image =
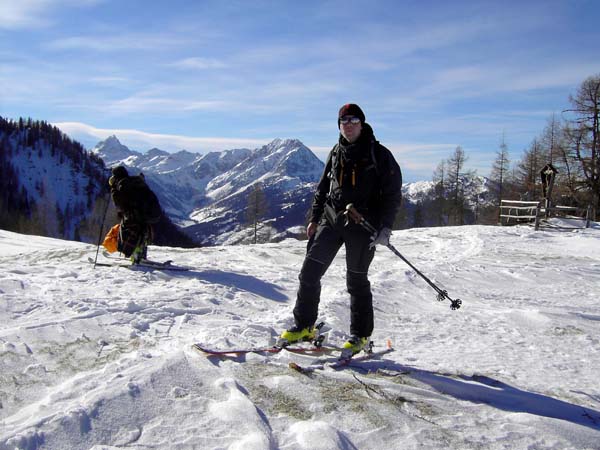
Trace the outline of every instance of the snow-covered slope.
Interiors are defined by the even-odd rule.
[[[393,233],[392,243],[413,263],[439,285],[464,301],[462,309],[451,312],[447,302],[436,302],[434,291],[387,249],[378,249],[371,271],[376,318],[373,340],[379,347],[389,338],[396,349],[382,359],[356,364],[342,370],[303,375],[287,368],[290,360],[307,365],[313,358],[284,352],[269,356],[255,354],[231,359],[208,358],[190,349],[194,341],[215,347],[262,345],[271,341],[291,322],[298,273],[305,250],[303,242],[293,241],[255,246],[215,247],[191,250],[151,247],[148,255],[157,260],[171,259],[194,268],[191,272],[167,272],[91,266],[86,259],[95,255],[95,246],[0,231],[0,449],[106,449],[110,448],[247,449],[534,449],[598,449],[600,440],[600,303],[600,226],[567,233],[534,231],[527,227],[504,228],[475,226],[416,229]],[[349,316],[343,249],[324,278],[320,316],[332,329],[328,343],[338,345],[347,337]]]

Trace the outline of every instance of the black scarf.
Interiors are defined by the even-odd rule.
[[[339,142],[340,155],[345,162],[354,162],[358,161],[366,155],[370,150],[371,143],[374,139],[373,131],[371,127],[368,123],[363,123],[361,134],[356,142],[350,144],[340,133]]]

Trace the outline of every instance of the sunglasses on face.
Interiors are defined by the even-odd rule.
[[[339,119],[340,124],[346,124],[350,123],[354,125],[358,124],[362,121],[357,117],[351,116],[345,116]]]

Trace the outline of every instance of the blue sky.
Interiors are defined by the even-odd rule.
[[[337,111],[342,104],[353,101],[362,107],[379,140],[394,152],[407,181],[430,179],[434,168],[461,144],[469,158],[467,165],[487,176],[503,134],[513,161],[543,130],[553,113],[560,115],[583,80],[600,72],[600,2],[595,0],[493,1],[206,1],[0,0],[0,116],[14,119],[22,116],[49,121],[89,147],[113,133],[130,148],[143,152],[155,146],[170,151],[184,149],[201,152],[242,147],[255,148],[275,138],[298,138],[322,158],[337,140]]]

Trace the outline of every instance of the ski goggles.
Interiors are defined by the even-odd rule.
[[[360,118],[353,116],[344,116],[339,119],[340,124],[348,124],[350,123],[354,125],[358,124],[361,122]]]

